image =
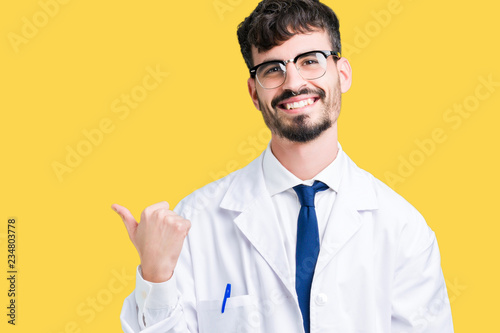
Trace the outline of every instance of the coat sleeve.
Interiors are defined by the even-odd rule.
[[[136,289],[125,299],[121,313],[120,318],[122,329],[125,333],[135,333],[139,332],[150,333],[194,333],[198,332],[198,327],[194,286],[193,272],[189,247],[189,234],[184,243],[180,257],[174,272],[173,279],[162,284],[154,285],[143,281],[138,270],[136,278]],[[181,207],[180,203],[175,210],[178,214],[188,218],[180,213]],[[162,293],[165,295],[159,295],[156,293]]]
[[[434,232],[429,228],[421,215],[414,209],[411,220],[403,228],[400,235],[396,267],[393,284],[392,302],[391,333],[414,333],[418,332],[433,333],[453,333],[453,327],[450,304],[442,271],[438,246]]]

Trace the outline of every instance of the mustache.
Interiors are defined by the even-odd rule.
[[[272,100],[271,105],[274,108],[283,101],[289,98],[305,94],[315,94],[320,96],[320,99],[324,99],[326,95],[325,91],[321,89],[315,89],[305,88],[301,90],[300,89],[297,93],[291,90],[287,90],[283,91],[283,93],[277,96]]]

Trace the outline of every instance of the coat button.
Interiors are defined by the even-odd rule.
[[[315,303],[319,306],[325,306],[328,301],[328,296],[324,293],[320,293],[316,296],[315,301]]]

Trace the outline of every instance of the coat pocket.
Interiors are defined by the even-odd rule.
[[[262,323],[256,319],[259,315],[257,298],[251,295],[245,295],[241,296],[229,297],[226,302],[224,313],[221,313],[222,305],[222,299],[214,300],[200,301],[197,306],[199,326],[199,333],[224,333],[228,332],[235,333],[254,333],[263,332]]]

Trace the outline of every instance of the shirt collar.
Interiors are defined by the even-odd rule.
[[[267,189],[271,196],[280,193],[300,184],[311,185],[317,180],[321,181],[330,187],[329,188],[337,192],[339,187],[341,174],[342,165],[345,159],[341,145],[338,142],[338,152],[335,160],[326,167],[312,179],[303,181],[294,175],[283,166],[277,159],[272,152],[269,143],[264,153],[262,165],[264,178]]]

